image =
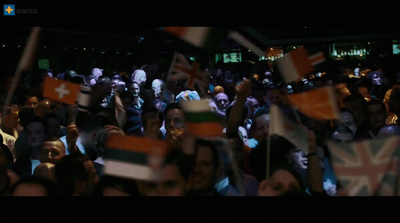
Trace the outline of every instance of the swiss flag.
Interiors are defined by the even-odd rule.
[[[66,81],[53,78],[45,78],[43,88],[43,97],[68,104],[75,104],[78,94],[80,93],[81,85]]]
[[[314,66],[326,60],[322,52],[314,54],[310,56],[305,48],[306,47],[299,47],[289,53],[283,57],[276,60],[277,65],[282,76],[285,82],[288,83],[301,80],[301,78],[314,70]]]

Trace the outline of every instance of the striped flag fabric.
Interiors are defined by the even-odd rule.
[[[285,82],[285,83],[289,83],[299,81],[306,75],[313,71],[315,66],[325,61],[324,54],[321,52],[319,52],[309,56],[309,55],[305,47],[300,47],[283,56],[275,61],[277,65],[280,73]]]
[[[176,52],[173,57],[173,59],[168,72],[167,81],[173,81],[186,80],[185,86],[189,88],[194,90],[196,85],[202,94],[202,96],[206,95],[206,89],[209,83],[208,80],[209,72],[202,70],[201,72],[199,63],[195,62],[191,65],[189,63],[186,59],[184,55]]]
[[[274,104],[271,104],[270,109],[270,121],[269,134],[271,135],[275,134],[281,136],[285,138],[290,142],[297,147],[301,149],[307,154],[308,152],[308,144],[307,131],[307,127],[293,122],[288,118],[286,117],[278,106]]]
[[[206,137],[223,136],[223,127],[221,123],[220,124],[220,119],[216,113],[212,111],[212,109],[209,104],[209,100],[205,99],[201,100],[189,100],[187,101],[183,100],[179,101],[185,116],[186,124],[187,129],[192,135],[202,137]]]
[[[218,49],[218,45],[219,45],[225,32],[222,28],[212,27],[164,27],[164,31],[173,35],[197,47],[203,48],[210,53],[214,52]]]
[[[81,85],[70,82],[64,80],[60,80],[53,78],[48,77],[44,79],[43,90],[43,97],[68,104],[72,105],[76,103],[76,100],[81,90]]]
[[[308,116],[317,119],[326,119],[330,120],[339,118],[339,111],[337,102],[333,87],[331,85],[322,87],[295,94],[289,94],[287,97],[290,102],[293,106],[297,107],[299,111]]]
[[[105,145],[104,162],[104,173],[108,175],[141,180],[155,181],[159,180],[161,168],[165,157],[170,152],[170,144],[167,142],[152,138],[130,136],[126,135],[117,135],[111,135],[107,140]]]
[[[328,147],[331,153],[331,159],[333,168],[336,175],[345,194],[349,196],[391,196],[398,195],[399,146],[400,140],[399,136],[392,137],[347,143],[340,143],[328,141]]]

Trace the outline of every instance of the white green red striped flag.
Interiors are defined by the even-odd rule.
[[[137,137],[125,135],[112,135],[107,139],[105,152],[103,157],[104,159],[104,172],[106,175],[110,175],[127,178],[143,180],[155,181],[159,180],[161,168],[165,157],[169,152],[171,147],[168,142],[163,141],[153,138]]]
[[[298,148],[302,149],[307,155],[308,151],[308,144],[307,131],[307,127],[293,122],[286,117],[278,106],[274,104],[271,104],[270,109],[270,124],[269,133],[270,135],[275,134],[281,136],[285,138],[294,145]]]
[[[223,127],[221,123],[220,124],[220,119],[216,113],[212,111],[212,109],[209,104],[209,100],[204,99],[202,100],[187,100],[189,101],[181,100],[180,103],[183,111],[184,111],[186,122],[186,126],[188,130],[192,135],[202,137],[206,137],[223,136]]]
[[[195,86],[197,86],[199,91],[201,92],[202,96],[206,95],[206,89],[209,83],[208,80],[209,73],[206,71],[200,69],[200,64],[194,61],[192,65],[189,64],[184,55],[176,52],[174,55],[173,59],[168,72],[167,81],[173,81],[186,80],[185,86],[195,91]]]
[[[392,137],[348,143],[340,143],[328,141],[328,147],[331,154],[331,161],[335,174],[339,181],[344,194],[350,196],[391,196],[398,195],[399,159],[399,150],[400,136]]]
[[[285,82],[285,83],[289,83],[301,80],[304,76],[308,74],[314,70],[314,66],[325,61],[324,55],[321,51],[310,56],[309,55],[305,47],[299,47],[282,57],[276,60],[277,65],[280,73]]]

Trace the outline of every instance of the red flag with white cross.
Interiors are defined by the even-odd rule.
[[[75,104],[76,102],[77,97],[80,92],[81,88],[81,85],[66,81],[53,78],[45,78],[43,88],[43,97],[68,104]]]

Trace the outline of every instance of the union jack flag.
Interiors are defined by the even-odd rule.
[[[399,176],[398,172],[399,168],[399,149],[400,137],[391,137],[386,138],[347,143],[336,143],[329,141],[328,146],[331,153],[331,159],[333,168],[336,175],[345,194],[349,196],[391,196],[398,195],[398,184]]]
[[[207,94],[205,90],[208,86],[208,79],[209,73],[206,71],[199,71],[200,64],[194,61],[191,66],[183,55],[179,53],[175,53],[171,64],[169,69],[168,74],[167,80],[172,81],[177,81],[186,79],[185,86],[189,88],[194,90],[196,84],[203,96]]]

